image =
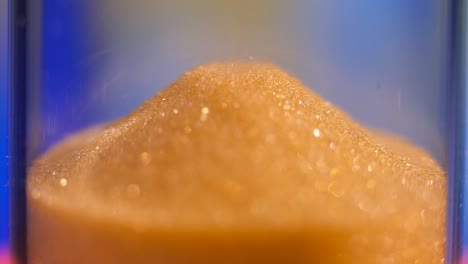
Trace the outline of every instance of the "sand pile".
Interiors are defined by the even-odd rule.
[[[443,263],[445,236],[445,204],[446,180],[443,171],[425,152],[399,139],[376,136],[312,92],[297,80],[272,65],[230,63],[201,66],[189,72],[127,116],[106,126],[86,131],[68,138],[39,159],[31,169],[28,180],[29,224],[29,260],[33,263],[205,263]]]

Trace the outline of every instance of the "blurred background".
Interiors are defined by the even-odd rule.
[[[163,88],[185,71],[201,63],[233,59],[274,62],[299,78],[316,92],[369,126],[390,131],[409,139],[427,150],[443,164],[443,94],[447,1],[429,0],[356,0],[352,1],[330,0],[322,1],[300,0],[282,1],[278,0],[234,1],[201,0],[197,1],[143,0],[128,1],[124,0],[43,0],[34,2],[32,37],[31,83],[34,90],[31,113],[31,156],[36,155],[68,134],[85,127],[120,117]],[[6,246],[7,236],[6,117],[6,9],[7,0],[0,0],[0,246]]]
[[[6,70],[7,64],[7,0],[0,0],[0,264],[1,262],[1,251],[6,249],[7,245],[8,231],[8,194],[7,189],[8,185],[7,172],[7,127],[7,101],[6,96],[7,92],[6,88],[7,74]]]
[[[146,0],[100,0],[90,1],[56,0],[42,0],[35,3],[32,60],[30,64],[33,70],[31,81],[34,90],[31,114],[33,127],[30,155],[35,156],[66,135],[84,127],[118,118],[158,92],[184,72],[199,64],[215,61],[244,60],[273,62],[299,78],[316,92],[368,126],[389,131],[409,139],[432,153],[439,161],[444,162],[441,129],[443,125],[442,92],[447,1],[427,0],[399,0],[383,1],[365,0],[343,1],[278,0],[232,1],[200,0],[196,1]]]

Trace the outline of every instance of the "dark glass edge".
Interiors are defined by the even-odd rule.
[[[27,27],[28,23],[27,10],[27,0],[10,0],[8,10],[9,45],[8,48],[8,114],[8,165],[9,181],[10,203],[10,245],[13,261],[18,264],[26,264],[26,206],[25,187],[26,165],[26,114],[27,82]]]
[[[450,8],[450,13],[448,61],[448,79],[446,93],[447,121],[446,125],[447,131],[447,159],[448,185],[447,208],[447,231],[446,254],[446,264],[452,264],[459,263],[463,257],[463,252],[464,244],[468,242],[467,231],[467,219],[468,209],[465,202],[468,198],[468,183],[466,179],[468,176],[466,165],[468,163],[467,142],[467,120],[468,116],[466,68],[467,43],[466,41],[467,35],[467,24],[468,6],[466,0],[452,0]]]

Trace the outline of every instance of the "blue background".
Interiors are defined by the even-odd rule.
[[[0,248],[6,245],[8,234],[8,197],[7,186],[8,182],[7,175],[7,155],[7,102],[6,97],[7,91],[6,87],[7,75],[6,69],[7,63],[7,53],[6,49],[7,45],[7,0],[0,0]]]

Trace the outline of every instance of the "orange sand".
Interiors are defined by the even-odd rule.
[[[445,238],[445,214],[446,180],[443,171],[425,152],[401,140],[386,136],[382,141],[346,115],[313,93],[301,83],[272,65],[230,63],[201,66],[185,74],[163,91],[145,103],[129,115],[107,126],[80,133],[65,140],[36,161],[30,170],[28,180],[29,264],[158,263],[170,264],[199,263],[244,263],[330,263],[443,263]]]

